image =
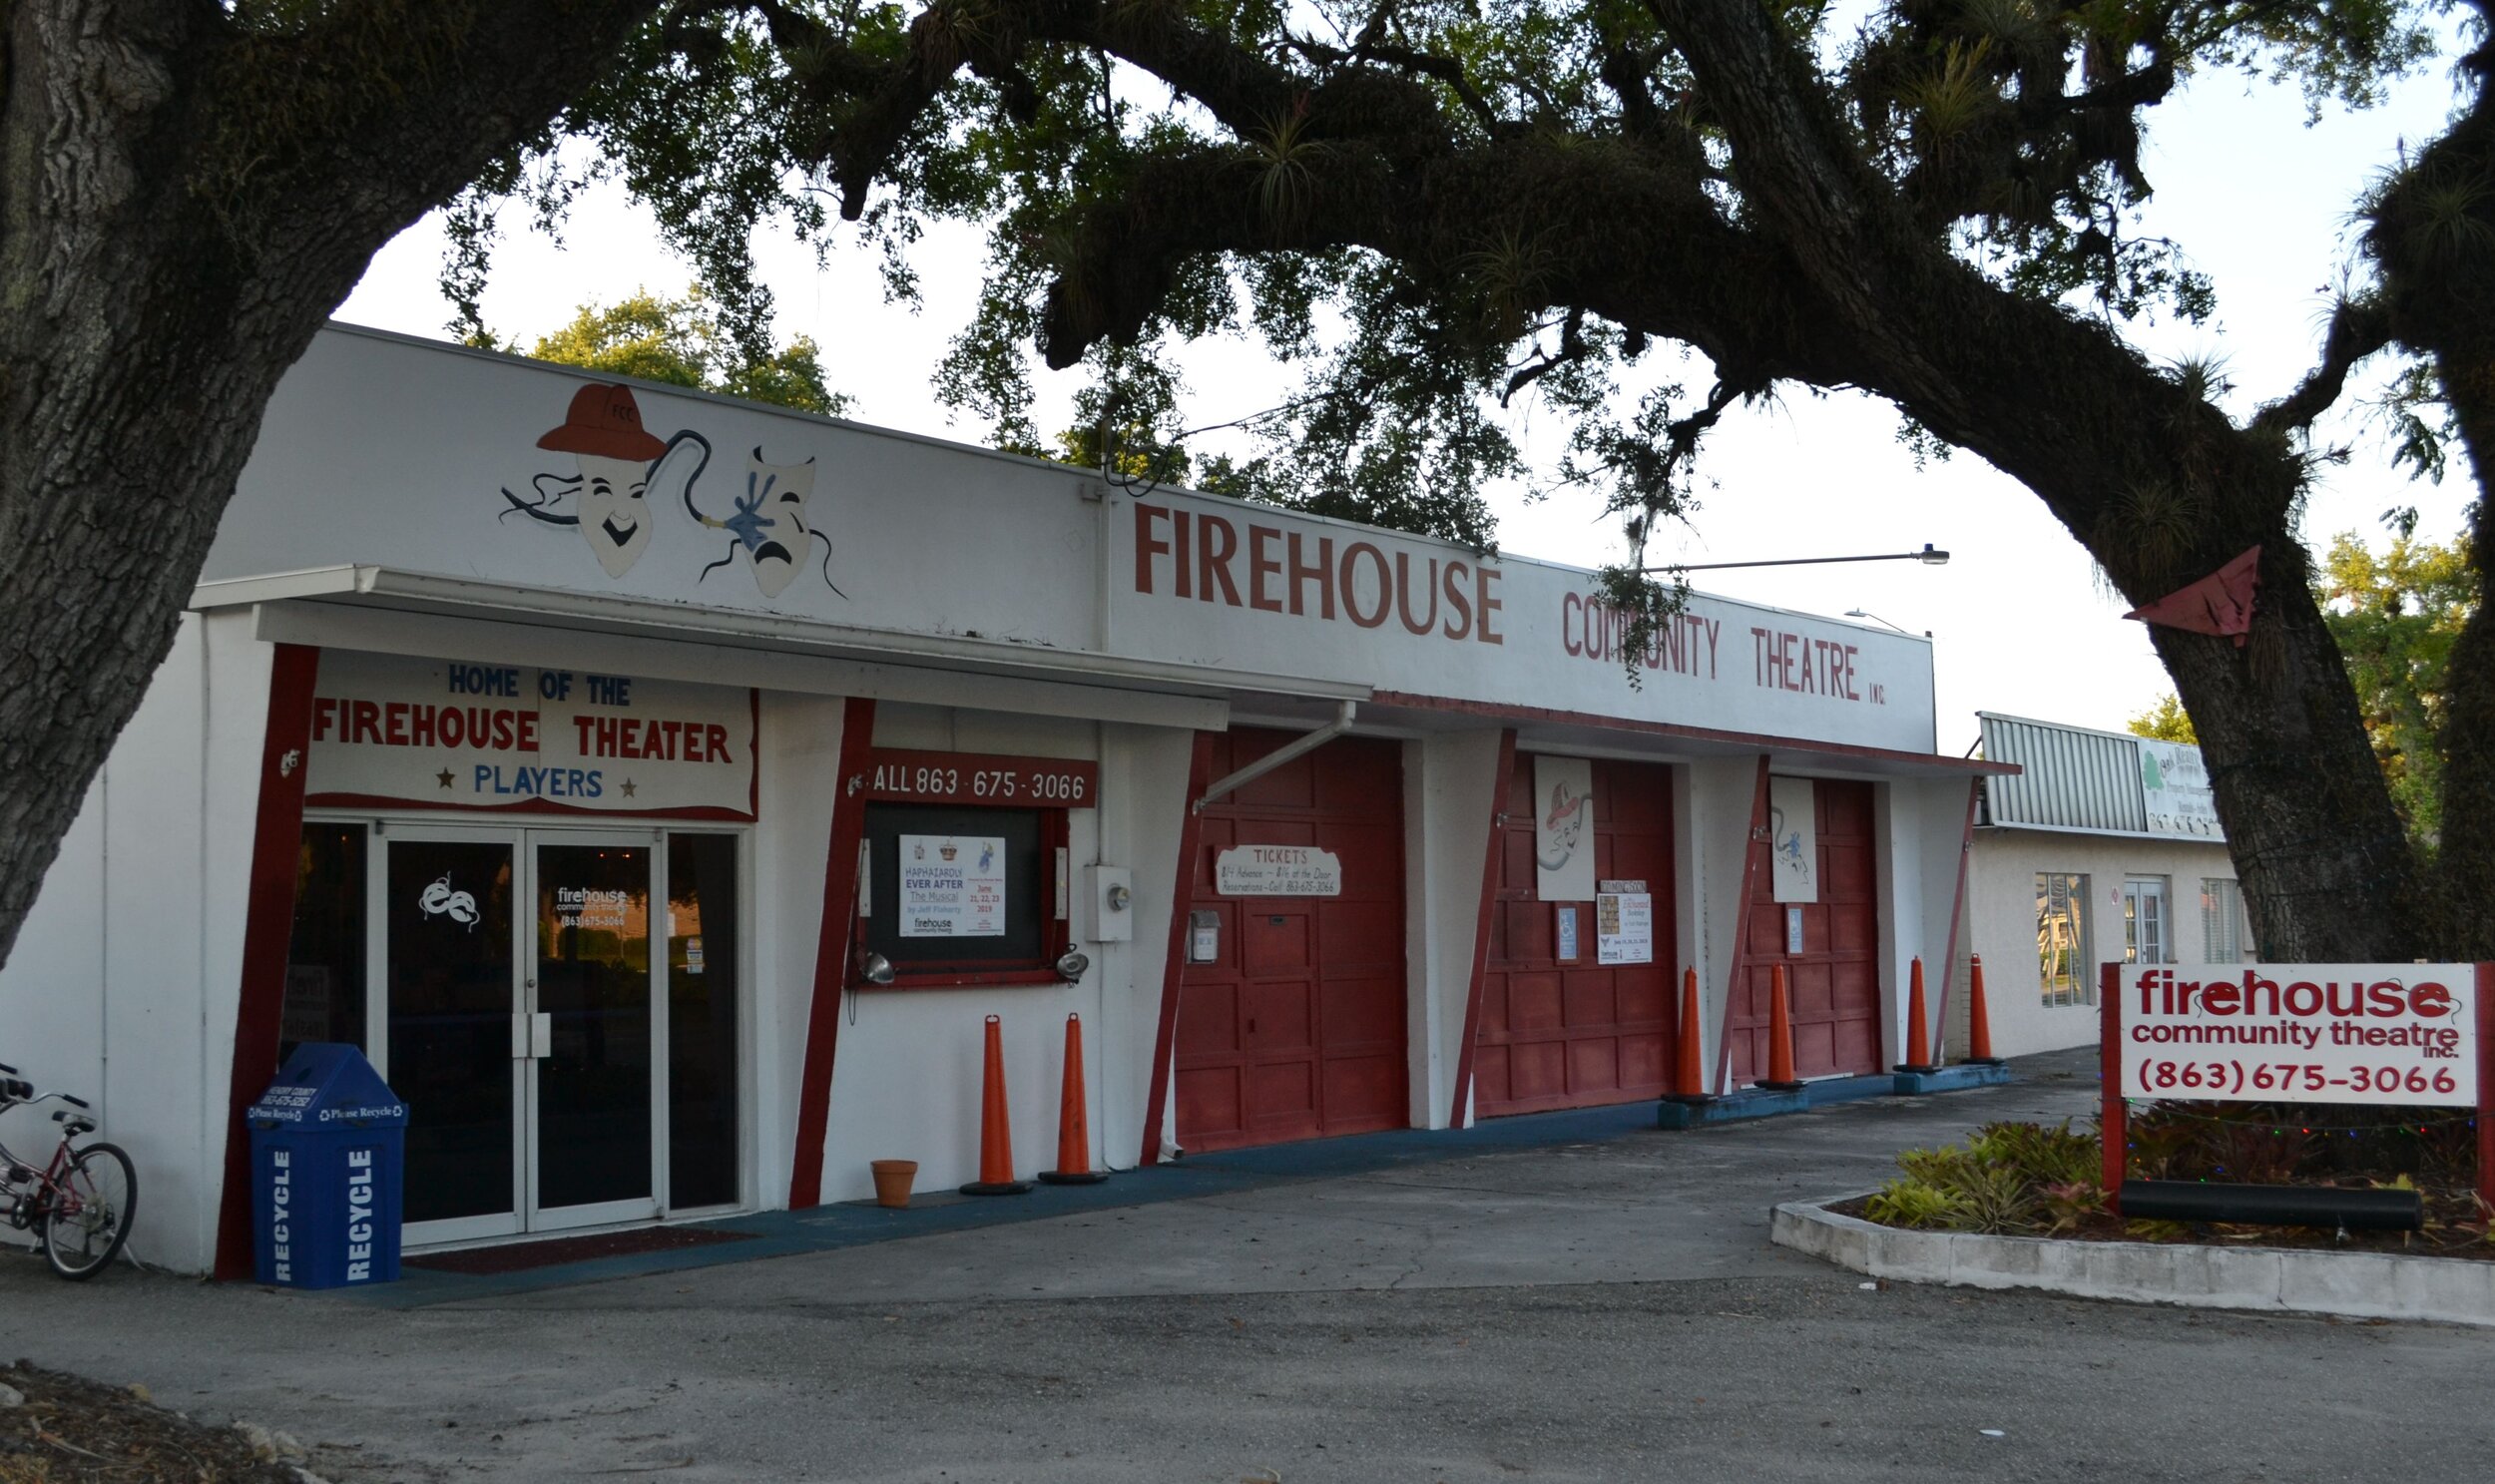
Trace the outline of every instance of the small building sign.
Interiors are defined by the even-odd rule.
[[[1599,964],[1610,965],[1646,964],[1654,961],[1653,897],[1647,893],[1602,893],[1595,898],[1595,917]]]
[[[1006,842],[1002,837],[899,835],[900,936],[904,938],[937,937],[1000,937],[1006,933]]]
[[[1216,889],[1223,896],[1340,896],[1342,889],[1341,859],[1334,852],[1313,846],[1245,844],[1220,851],[1216,861]]]

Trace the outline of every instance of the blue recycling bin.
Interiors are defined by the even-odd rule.
[[[310,1290],[393,1281],[399,1277],[406,1110],[355,1046],[345,1044],[303,1043],[280,1069],[276,1080],[247,1113],[251,1149],[255,1277],[261,1282]]]

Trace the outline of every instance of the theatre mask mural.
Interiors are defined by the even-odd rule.
[[[576,390],[563,422],[538,438],[537,448],[571,456],[572,468],[541,471],[532,477],[530,497],[502,488],[502,520],[518,514],[545,528],[577,530],[609,579],[621,579],[636,567],[680,508],[689,524],[686,535],[724,531],[731,539],[724,553],[688,573],[696,584],[742,560],[762,599],[775,599],[811,566],[835,595],[846,597],[830,578],[831,541],[810,522],[807,509],[814,487],[815,461],[774,465],[753,447],[742,494],[731,493],[725,505],[700,487],[713,449],[705,435],[687,428],[664,440],[646,428],[633,390],[621,384],[589,384]],[[686,559],[687,548],[679,544],[662,558],[670,569]]]
[[[564,421],[537,439],[537,448],[573,455],[572,472],[544,471],[532,477],[533,500],[502,489],[508,507],[501,515],[521,514],[544,526],[577,529],[609,578],[622,578],[651,546],[655,529],[653,492],[689,491],[710,457],[710,444],[690,429],[664,442],[646,429],[630,387],[592,383],[576,391]]]
[[[814,541],[822,541],[820,568],[825,585],[838,596],[847,597],[830,579],[831,541],[809,525],[806,506],[814,488],[815,469],[813,459],[794,465],[770,464],[757,445],[749,454],[745,493],[733,500],[734,513],[718,518],[697,507],[688,491],[687,509],[702,526],[727,532],[734,538],[724,555],[701,570],[703,580],[718,569],[735,564],[742,553],[761,596],[775,599],[812,560]]]

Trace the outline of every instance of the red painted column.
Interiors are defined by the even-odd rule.
[[[820,1204],[821,1180],[839,1017],[839,997],[848,980],[858,892],[857,872],[865,804],[860,796],[871,746],[876,704],[872,699],[848,698],[844,705],[837,784],[824,877],[823,901],[792,1157],[788,1209],[807,1210]]]
[[[2101,1184],[2106,1193],[2109,1209],[2120,1215],[2120,1194],[2127,1166],[2127,1106],[2122,1096],[2122,983],[2118,966],[2109,963],[2100,967],[2101,1027]]]
[[[1201,815],[1196,805],[1212,782],[1216,733],[1200,730],[1195,737],[1172,892],[1170,934],[1163,979],[1157,1031],[1144,1114],[1139,1166],[1158,1165],[1174,1050],[1182,977],[1186,966],[1195,873],[1201,842]]]
[[[1747,922],[1755,880],[1766,852],[1770,758],[1763,753],[1758,758],[1752,810],[1743,872],[1739,887],[1739,901],[1727,993],[1720,1018],[1718,1067],[1709,1091],[1719,1095],[1730,1093],[1730,1024],[1746,969],[1748,933]]]
[[[1939,1061],[1946,1062],[1946,1030],[1949,1014],[1949,999],[1954,977],[1955,960],[1967,889],[1973,829],[1977,813],[1977,803],[1981,785],[1980,778],[1969,779],[1967,800],[1949,930],[1942,959],[1935,1050]]]
[[[2476,1128],[2478,1159],[2478,1197],[2490,1208],[2495,1208],[2495,963],[2481,962],[2475,966],[2476,1015],[2479,1060]]]
[[[1505,804],[1512,781],[1517,734],[1513,728],[1501,732],[1496,771],[1488,813],[1488,836],[1480,885],[1476,933],[1466,1009],[1455,1076],[1449,1128],[1464,1128],[1472,1087],[1477,1035],[1484,992],[1505,822]]]
[[[230,1082],[224,1176],[213,1273],[220,1279],[247,1277],[252,1272],[249,1138],[244,1115],[274,1078],[295,894],[312,706],[320,651],[314,647],[279,644],[274,649],[260,771]]]

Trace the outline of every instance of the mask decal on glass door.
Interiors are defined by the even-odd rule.
[[[446,873],[423,888],[418,903],[419,909],[427,917],[447,915],[450,919],[472,929],[480,916],[474,897],[469,892],[453,889],[450,873]]]

